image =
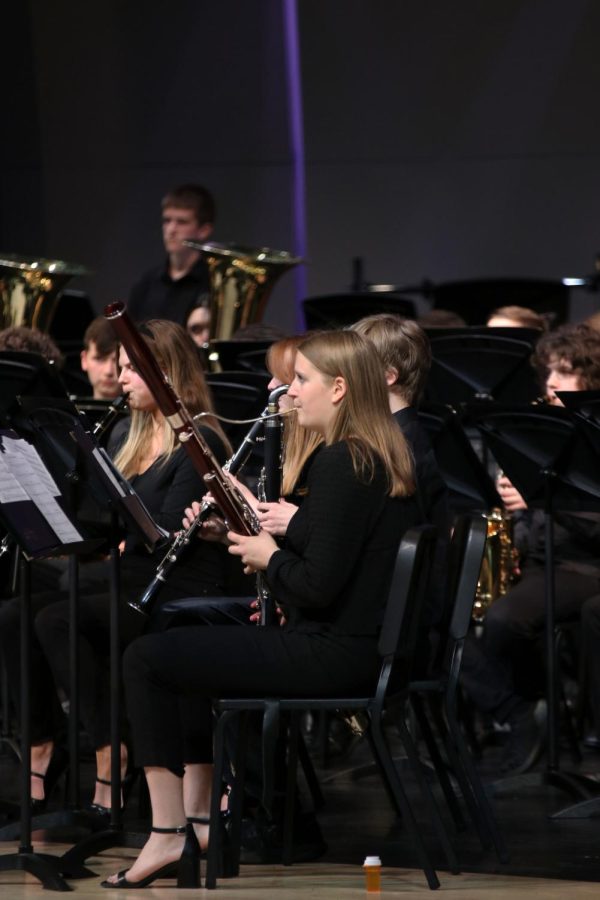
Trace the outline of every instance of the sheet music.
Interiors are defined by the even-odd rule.
[[[1,438],[0,467],[0,503],[8,503],[26,500],[31,500],[37,507],[61,542],[65,544],[83,541],[82,536],[64,512],[56,499],[60,495],[60,491],[35,448],[25,440],[4,435]]]

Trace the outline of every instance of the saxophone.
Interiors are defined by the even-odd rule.
[[[491,604],[506,594],[517,579],[519,557],[518,552],[514,545],[512,517],[499,508],[494,508],[484,517],[487,521],[487,533],[484,553],[472,613],[472,620],[477,624],[482,624],[486,613]]]

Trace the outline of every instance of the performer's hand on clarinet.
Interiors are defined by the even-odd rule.
[[[249,574],[266,569],[271,556],[279,549],[273,537],[262,529],[258,535],[249,536],[235,533],[231,531],[227,532],[227,538],[231,545],[228,549],[229,553],[240,557],[244,565],[244,573]]]
[[[202,524],[198,532],[198,538],[227,544],[226,535],[227,530],[224,522],[216,513],[212,513]],[[193,501],[190,507],[186,508],[184,513],[183,526],[187,530],[199,513],[202,504],[197,501]],[[210,500],[210,495],[207,495],[202,501]]]
[[[250,603],[250,607],[256,611],[250,615],[249,620],[252,624],[260,624],[261,620],[261,611],[260,613],[261,604],[260,600],[256,599]],[[279,620],[279,625],[281,626],[285,625],[287,620],[285,614],[281,608],[277,606],[275,610]]]
[[[291,519],[299,507],[282,499],[276,502],[258,502],[257,515],[262,528],[275,536],[284,536]]]

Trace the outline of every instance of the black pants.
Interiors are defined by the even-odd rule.
[[[30,678],[31,732],[34,745],[61,738],[65,730],[65,719],[56,691],[52,673],[43,650],[33,631],[30,642]],[[10,696],[16,710],[20,708],[21,662],[20,645],[21,611],[21,597],[17,597],[0,602],[0,647],[5,663]],[[32,618],[51,605],[61,601],[67,604],[67,564],[65,560],[60,559],[33,563],[31,568],[32,584],[31,606]],[[97,562],[81,564],[79,570],[80,590],[97,588],[102,584],[105,567]],[[68,662],[68,647],[65,651]]]
[[[482,638],[472,638],[466,643],[461,667],[461,682],[467,693],[480,710],[492,713],[499,722],[503,722],[518,703],[527,697],[527,685],[540,684],[539,658],[533,649],[545,626],[545,579],[543,566],[530,566],[525,569],[520,582],[491,606],[486,614]],[[585,601],[597,593],[600,586],[600,578],[571,572],[559,566],[555,570],[555,610],[557,623],[576,620]]]
[[[232,626],[213,628],[193,627],[175,628],[163,634],[148,634],[133,642],[124,656],[124,680],[137,765],[164,767],[181,777],[186,762],[212,762],[212,727],[211,698],[230,696],[328,696],[334,694],[351,695],[356,691],[373,691],[380,665],[376,636],[336,636],[329,633],[304,633],[276,626],[259,628]],[[196,708],[197,731],[192,745],[182,725],[178,700],[183,694]]]
[[[109,675],[110,623],[109,594],[104,592],[79,595],[79,668],[80,711],[82,721],[95,749],[110,744],[110,679]],[[37,639],[56,683],[68,694],[70,673],[68,648],[69,636],[69,618],[68,601],[61,600],[46,607],[37,614],[34,625]],[[148,618],[130,607],[126,600],[139,598],[154,573],[154,566],[144,560],[130,560],[123,558],[121,562],[120,645],[122,651],[147,628]],[[190,586],[174,579],[165,585],[157,600],[157,609],[176,598],[188,594]],[[215,593],[215,585],[196,584],[195,589]],[[126,724],[125,719],[122,724],[122,734]],[[190,731],[195,727],[191,722]]]
[[[250,622],[249,618],[253,611],[250,605],[252,598],[202,597],[204,598],[191,598],[165,603],[153,617],[148,630],[153,632],[166,631],[171,628],[195,625],[213,626],[238,625],[257,627]],[[246,740],[245,769],[245,792],[256,800],[261,799],[263,788],[262,745],[262,716],[257,712],[251,714]],[[274,753],[274,790],[283,794],[286,775],[285,765],[286,743],[282,736],[278,737]],[[237,734],[237,728],[233,723],[226,733],[226,742],[229,759],[233,759]]]

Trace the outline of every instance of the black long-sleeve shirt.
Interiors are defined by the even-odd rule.
[[[166,461],[159,458],[144,473],[129,478],[130,483],[158,524],[167,530],[174,532],[181,529],[184,510],[195,500],[199,500],[206,492],[206,486],[202,477],[194,467],[190,458],[180,446]],[[214,542],[194,540],[190,544],[180,564],[173,569],[168,583],[182,595],[188,592],[193,595],[198,584],[212,584],[219,587],[225,583],[226,548]],[[126,535],[126,547],[123,561],[132,581],[134,577],[136,585],[149,581],[165,552],[165,547],[156,549],[153,554],[149,554],[137,536],[129,531]],[[214,430],[206,426],[200,426],[201,433],[221,466],[225,462],[226,450],[220,437]]]
[[[437,533],[436,549],[428,594],[428,611],[427,618],[431,628],[446,628],[448,615],[447,580],[448,555],[451,527],[451,517],[447,487],[441,474],[431,442],[427,433],[420,423],[417,411],[411,407],[407,407],[394,413],[394,417],[410,447],[414,458],[416,482],[416,500],[420,504],[425,521],[436,527]]]
[[[400,538],[406,529],[420,521],[418,507],[413,498],[390,498],[383,465],[377,464],[371,481],[367,483],[355,474],[348,445],[343,441],[321,449],[312,463],[308,477],[307,495],[302,505],[289,524],[283,548],[274,553],[268,565],[267,578],[277,600],[285,607],[288,618],[287,628],[305,631],[327,631],[349,635],[376,634],[380,626]]]

